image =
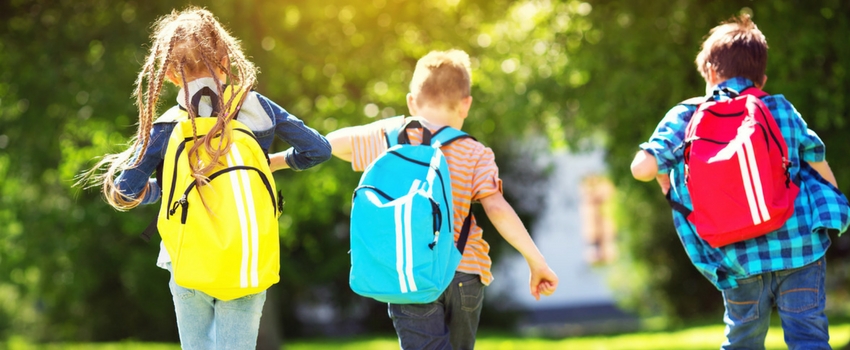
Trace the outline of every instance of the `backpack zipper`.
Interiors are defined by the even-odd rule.
[[[177,150],[176,150],[173,164],[174,164],[171,183],[171,188],[169,192],[169,197],[167,203],[172,203],[176,187],[177,177],[177,161],[184,150],[186,143],[195,139],[194,137],[186,137],[178,146]],[[241,132],[249,136],[256,141],[259,146],[259,141],[252,132],[239,128],[235,128],[232,130]],[[175,202],[171,210],[166,211],[166,219],[170,219],[170,216],[174,214],[179,203]],[[269,155],[264,151],[263,153],[267,161],[269,161]],[[264,178],[264,180],[269,188],[269,192],[271,193],[270,187],[268,185],[268,180]],[[278,196],[278,201],[282,198],[282,194],[279,191]],[[206,133],[197,137],[199,139],[205,137]],[[282,213],[282,205],[279,205],[279,209]],[[273,192],[272,194],[273,202],[275,202]],[[188,205],[184,199],[183,204]],[[181,221],[185,222],[185,218]],[[220,137],[220,134],[215,135]]]
[[[272,203],[272,209],[276,215],[278,208],[278,204],[273,191],[269,180],[261,170],[255,167],[245,166],[235,166],[220,170],[212,174],[209,178],[209,183],[219,176],[237,170],[252,170],[257,172],[264,184],[266,188]],[[185,224],[188,216],[188,208],[189,204],[187,198],[192,189],[196,187],[197,182],[192,181],[186,189],[180,199],[175,202],[169,212],[170,215],[174,215],[178,207],[182,207],[183,209],[181,215],[181,224]]]

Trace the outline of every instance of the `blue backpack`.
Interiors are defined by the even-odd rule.
[[[472,138],[465,133],[449,126],[432,133],[417,121],[413,120],[403,125],[385,129],[389,149],[367,166],[353,195],[350,227],[351,253],[350,287],[357,294],[383,302],[402,304],[428,303],[437,299],[451,282],[462,257],[469,230],[471,214],[466,218],[458,243],[454,243],[453,208],[450,171],[440,147],[462,138]],[[419,145],[411,145],[407,133],[408,128],[423,129],[423,142]]]

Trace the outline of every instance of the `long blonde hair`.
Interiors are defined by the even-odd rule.
[[[134,95],[139,112],[139,121],[137,131],[130,143],[130,147],[121,153],[106,155],[91,169],[81,175],[78,184],[85,184],[89,187],[100,185],[106,201],[117,210],[126,210],[136,207],[146,195],[147,185],[136,199],[125,196],[115,182],[116,175],[123,171],[138,166],[148,148],[153,121],[157,116],[157,106],[162,93],[162,86],[166,78],[173,80],[183,89],[186,107],[192,124],[195,141],[189,152],[190,159],[199,159],[199,151],[202,146],[210,158],[209,164],[202,164],[198,161],[190,162],[196,182],[201,185],[208,181],[204,175],[218,163],[221,156],[228,152],[230,144],[226,126],[235,116],[246,95],[240,92],[250,90],[256,82],[257,68],[245,56],[238,41],[226,30],[210,12],[202,8],[190,7],[180,11],[176,11],[161,17],[154,23],[151,37],[152,45],[135,83]],[[234,90],[230,98],[213,99],[218,105],[212,107],[218,111],[216,124],[207,134],[199,138],[195,124],[197,110],[191,103],[188,87],[189,80],[202,77],[213,77],[219,96],[224,96],[225,82],[219,79],[220,74],[225,74]],[[216,142],[212,142],[216,134],[224,135]]]

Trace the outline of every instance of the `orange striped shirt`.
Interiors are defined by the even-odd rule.
[[[465,218],[469,214],[471,203],[491,195],[502,192],[502,182],[498,175],[498,168],[495,162],[493,151],[476,140],[467,138],[457,140],[441,148],[450,168],[454,211],[453,216],[455,239],[457,241]],[[356,171],[363,171],[379,156],[388,149],[384,126],[391,125],[401,125],[403,118],[391,118],[358,127],[352,136],[352,168]],[[489,254],[490,246],[483,238],[483,230],[477,224],[473,215],[469,236],[458,271],[466,273],[479,275],[483,284],[489,285],[493,278],[491,271],[492,262]],[[413,145],[421,143],[422,131],[412,128],[408,134]]]

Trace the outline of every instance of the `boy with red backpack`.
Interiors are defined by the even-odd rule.
[[[766,81],[767,42],[749,16],[744,15],[711,29],[696,59],[697,67],[707,83],[707,97],[683,102],[673,107],[659,123],[649,141],[642,144],[631,165],[632,175],[641,182],[656,179],[673,207],[674,224],[688,256],[697,269],[723,293],[725,308],[726,340],[721,349],[763,348],[772,307],[777,307],[789,349],[829,349],[828,321],[824,313],[825,253],[830,244],[829,231],[845,232],[850,222],[850,207],[846,198],[837,188],[835,178],[825,160],[825,146],[784,96],[764,93],[761,89]]]

